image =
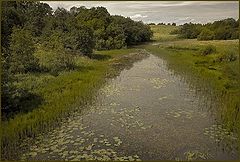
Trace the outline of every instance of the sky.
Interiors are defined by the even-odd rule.
[[[142,21],[146,23],[161,23],[159,22],[167,23],[171,23],[175,22],[179,25],[189,22],[198,23],[205,23],[223,19],[231,17],[231,18],[238,19],[239,17],[239,1],[232,1],[228,2],[224,1],[41,1],[49,4],[54,10],[58,7],[62,7],[68,10],[75,5],[77,7],[84,6],[88,8],[100,6],[106,7],[108,11],[111,15],[120,15],[131,18],[137,21]]]

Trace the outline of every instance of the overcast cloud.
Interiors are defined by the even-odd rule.
[[[178,1],[42,1],[49,4],[54,10],[58,7],[62,7],[69,10],[73,6],[79,7],[80,6],[86,6],[87,8],[101,6],[106,7],[110,14],[115,15],[121,15],[126,17],[130,17],[135,20],[142,21],[146,23],[154,22],[155,23],[163,22],[166,23],[170,22],[170,23],[174,22],[178,24],[182,24],[188,22],[201,23],[205,23],[223,19],[231,17],[237,19],[239,18],[239,2],[237,1],[224,2],[224,1]]]

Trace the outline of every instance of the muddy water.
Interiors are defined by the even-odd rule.
[[[234,146],[236,142],[237,138],[233,133],[227,131],[215,118],[208,108],[212,101],[208,102],[206,96],[204,99],[181,78],[169,70],[165,62],[161,59],[150,54],[148,57],[141,61],[135,63],[131,69],[123,70],[119,76],[113,79],[109,80],[105,87],[100,90],[97,98],[93,104],[88,106],[83,113],[75,113],[68,119],[62,123],[60,127],[44,135],[38,136],[28,152],[22,155],[21,159],[48,160],[154,160],[216,160],[237,159],[237,152]]]

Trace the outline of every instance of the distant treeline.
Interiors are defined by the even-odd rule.
[[[197,38],[199,40],[224,40],[235,39],[239,39],[239,18],[236,22],[236,20],[232,18],[222,20],[213,22],[214,23],[201,24],[185,23],[186,24],[180,26],[180,28],[172,32],[171,34],[180,34],[178,35],[182,38],[189,39],[193,39]]]
[[[176,23],[157,23],[159,24],[151,23],[147,24],[150,25],[169,25],[176,26]]]
[[[13,83],[17,81],[15,74],[23,74],[31,72],[48,72],[56,74],[61,71],[74,68],[74,59],[76,55],[85,55],[91,57],[94,49],[99,50],[117,49],[151,40],[152,32],[149,26],[141,22],[137,22],[121,16],[111,16],[105,7],[95,7],[88,9],[84,7],[72,7],[69,11],[63,8],[58,8],[54,11],[48,4],[34,1],[2,1],[1,30],[2,37],[1,41],[2,45],[1,48],[2,56],[1,60],[2,66],[2,81],[1,85],[2,91],[2,108],[4,112],[9,110],[14,111],[14,108],[18,107],[19,103],[30,96],[25,90],[17,88]]]
[[[85,53],[90,53],[93,48],[98,49],[107,49],[120,48],[131,45],[150,40],[152,33],[149,27],[141,22],[136,22],[128,18],[120,16],[111,16],[105,7],[95,7],[88,9],[84,7],[72,7],[69,12],[63,8],[58,8],[53,12],[52,8],[46,3],[24,1],[20,2],[12,1],[7,2],[3,2],[2,7],[2,41],[3,47],[7,48],[11,43],[11,34],[15,34],[14,32],[17,28],[23,30],[27,30],[31,36],[42,42],[47,40],[53,34],[57,33],[63,40],[65,48],[78,49]]]

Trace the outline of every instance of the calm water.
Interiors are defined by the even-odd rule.
[[[209,108],[214,108],[211,98],[201,95],[180,77],[169,70],[164,60],[150,54],[147,58],[134,64],[132,68],[128,70],[123,70],[119,76],[111,80],[100,90],[97,98],[93,104],[86,107],[82,113],[75,113],[57,128],[47,134],[37,137],[28,152],[22,155],[21,159],[48,160],[90,160],[94,159],[99,160],[197,160],[212,159],[216,160],[237,159],[237,152],[234,146],[236,142],[237,138],[233,133],[229,132],[220,124],[216,120],[214,114]]]

